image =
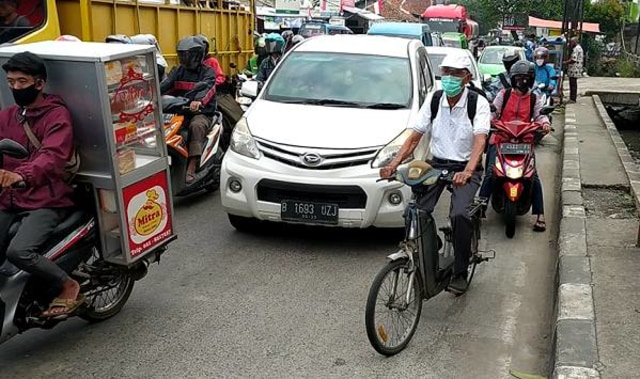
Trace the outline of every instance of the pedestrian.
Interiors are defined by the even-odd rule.
[[[571,54],[570,59],[564,62],[564,63],[568,65],[568,73],[570,89],[570,98],[569,103],[575,103],[577,99],[577,82],[578,78],[582,76],[583,70],[584,54],[583,50],[581,46],[577,41],[577,37],[572,37],[569,43],[569,46],[572,50]]]

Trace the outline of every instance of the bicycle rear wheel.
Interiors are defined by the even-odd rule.
[[[419,323],[422,307],[422,281],[419,272],[416,271],[410,284],[410,273],[406,271],[410,264],[408,258],[389,262],[375,277],[368,296],[365,313],[365,324],[368,338],[375,350],[382,355],[391,356],[397,354],[405,348],[413,336]],[[410,289],[408,301],[407,294]]]

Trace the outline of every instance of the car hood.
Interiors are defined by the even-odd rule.
[[[251,134],[255,137],[282,144],[307,147],[345,149],[381,146],[387,144],[407,128],[411,113],[409,109],[389,110],[382,110],[280,103],[265,100],[257,99],[245,114]]]
[[[506,71],[506,70],[502,64],[498,65],[499,64],[485,64],[482,63],[478,64],[479,71],[484,74],[487,74],[492,76],[496,76],[501,73]]]

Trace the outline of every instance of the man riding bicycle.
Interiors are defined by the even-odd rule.
[[[400,164],[410,157],[424,134],[431,134],[431,153],[433,157],[430,163],[434,168],[455,171],[451,200],[450,217],[453,231],[455,260],[453,277],[448,289],[457,294],[463,294],[468,288],[467,280],[473,230],[469,210],[480,184],[483,170],[481,160],[490,126],[491,113],[489,103],[485,98],[466,88],[471,79],[472,62],[466,54],[452,53],[444,58],[440,66],[442,73],[442,90],[429,95],[420,110],[414,130],[390,164],[380,170],[380,176],[384,178],[392,176]],[[446,185],[441,183],[416,194],[417,205],[426,212],[432,213]],[[432,100],[437,102],[436,114],[432,114]]]

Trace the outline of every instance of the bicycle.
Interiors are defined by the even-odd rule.
[[[446,290],[453,275],[454,258],[452,229],[450,224],[437,229],[433,215],[418,208],[415,193],[407,206],[405,214],[405,238],[399,245],[400,250],[388,256],[389,263],[376,275],[369,292],[365,313],[365,324],[368,338],[375,350],[382,355],[391,356],[397,354],[407,346],[417,329],[422,309],[422,301],[427,300]],[[433,168],[424,162],[412,162],[409,166],[399,168],[394,178],[385,178],[377,180],[395,180],[411,186],[431,186],[444,182],[448,191],[452,193],[453,172]],[[467,280],[470,285],[478,264],[495,258],[495,251],[479,251],[479,241],[481,237],[481,208],[487,204],[483,199],[475,198],[469,213],[472,219],[473,229],[469,275]],[[402,318],[406,311],[412,319],[401,322],[403,329],[400,336],[390,336],[389,332],[394,332],[399,329],[377,319],[376,308],[379,304],[392,313],[392,320]],[[389,299],[378,300],[379,295],[387,278],[390,274],[393,278],[389,290]],[[398,290],[400,280],[406,278],[406,291]],[[438,235],[438,230],[442,232],[444,240]]]

